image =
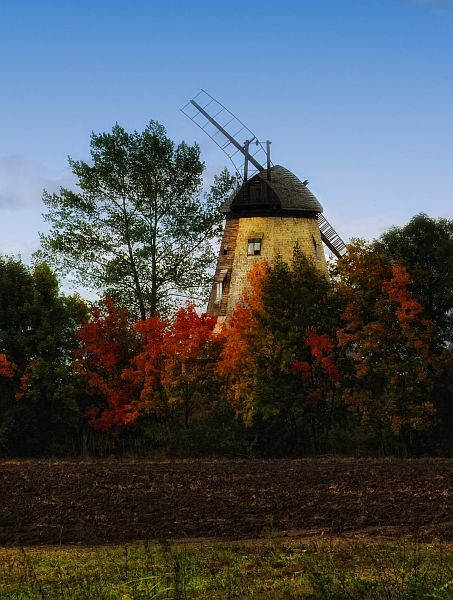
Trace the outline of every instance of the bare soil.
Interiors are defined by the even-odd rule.
[[[321,458],[297,460],[181,460],[163,461],[118,459],[114,460],[53,460],[0,461],[0,545],[106,544],[150,539],[211,538],[235,539],[260,537],[272,534],[286,535],[361,534],[369,536],[416,536],[420,539],[453,541],[453,459],[382,460]]]

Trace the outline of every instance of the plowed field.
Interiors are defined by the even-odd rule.
[[[195,460],[173,461],[125,460],[55,461],[0,461],[0,545],[65,544],[97,544],[161,538],[253,538],[275,532],[291,535],[312,535],[350,533],[396,536],[417,534],[419,538],[453,540],[453,460],[439,459],[393,460],[328,459],[209,461]]]

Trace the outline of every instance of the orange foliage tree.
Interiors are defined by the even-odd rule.
[[[269,342],[258,319],[258,315],[262,307],[263,285],[268,273],[268,263],[264,261],[255,264],[248,274],[248,281],[249,287],[244,290],[240,301],[235,308],[222,332],[225,341],[218,367],[220,374],[228,378],[227,391],[228,399],[235,411],[237,416],[242,418],[246,423],[251,424],[257,408],[252,401],[255,380],[257,352],[267,352],[266,346]]]
[[[432,362],[431,347],[433,329],[432,322],[423,317],[423,308],[409,290],[410,275],[403,266],[391,262],[387,255],[377,248],[358,240],[349,247],[349,253],[338,262],[339,288],[344,299],[343,325],[338,332],[339,345],[347,352],[352,369],[344,390],[346,400],[361,416],[363,422],[381,435],[386,431],[405,436],[407,442],[413,431],[425,429],[431,424],[434,410],[430,397],[432,386]]]
[[[122,427],[135,421],[139,413],[139,391],[134,382],[123,375],[139,348],[140,341],[133,327],[128,320],[127,311],[116,308],[111,299],[106,297],[101,308],[95,306],[91,311],[91,318],[78,332],[80,347],[75,350],[75,370],[86,382],[91,400],[85,412],[89,423],[96,430],[109,432],[114,435],[118,434]]]

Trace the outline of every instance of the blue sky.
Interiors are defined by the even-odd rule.
[[[224,103],[262,139],[272,139],[272,159],[310,181],[309,186],[324,206],[325,214],[346,241],[353,237],[375,238],[392,224],[404,224],[416,213],[425,212],[432,216],[453,218],[453,0],[365,0],[197,1],[49,1],[1,0],[0,13],[0,253],[20,253],[26,261],[39,245],[38,231],[43,231],[41,188],[53,190],[73,182],[66,158],[89,159],[89,133],[109,130],[116,121],[128,129],[141,130],[151,118],[163,123],[174,141],[200,142],[208,179],[229,161],[178,109],[202,87]]]

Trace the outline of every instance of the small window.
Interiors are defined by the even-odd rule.
[[[221,304],[222,299],[224,290],[224,283],[223,281],[221,282],[216,282],[216,289],[215,304],[217,305]]]
[[[322,256],[321,251],[321,245],[313,238],[314,249],[316,258],[319,260],[321,260]]]
[[[248,256],[257,256],[261,254],[261,239],[259,238],[251,238],[249,239],[248,240],[248,248],[247,252]]]
[[[215,280],[216,286],[216,290],[214,304],[216,305],[220,305],[222,301],[223,296],[225,289],[226,280],[228,272],[228,269],[222,269],[216,277]]]
[[[223,249],[223,255],[227,255],[228,253],[228,246],[224,246]]]

